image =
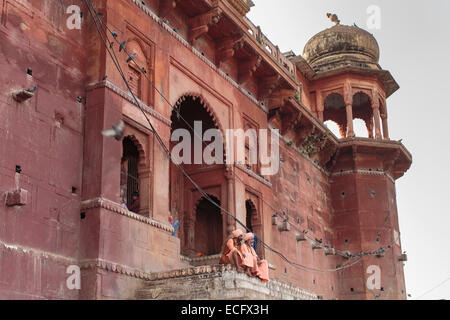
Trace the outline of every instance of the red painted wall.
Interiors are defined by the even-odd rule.
[[[0,31],[0,112],[0,195],[13,190],[16,164],[21,166],[20,188],[29,191],[26,206],[0,207],[0,297],[34,299],[106,299],[131,298],[150,273],[171,270],[187,266],[180,258],[180,249],[186,240],[171,236],[171,228],[168,222],[171,198],[169,194],[169,161],[140,111],[133,103],[122,80],[100,42],[87,10],[83,7],[82,30],[67,30],[58,2],[47,0],[28,4],[21,1],[1,0],[2,16]],[[261,235],[265,241],[296,263],[319,269],[332,269],[343,262],[343,258],[324,255],[323,250],[313,250],[309,242],[297,242],[294,234],[309,229],[309,235],[340,248],[359,250],[371,248],[374,225],[379,225],[384,214],[389,213],[398,231],[394,184],[385,177],[352,175],[333,176],[280,140],[280,153],[285,160],[278,174],[265,181],[244,169],[234,168],[236,175],[229,184],[224,169],[195,177],[199,184],[214,189],[223,206],[245,222],[245,201],[251,199],[256,206]],[[239,77],[239,59],[235,56],[222,65],[233,80],[226,79],[175,36],[171,34],[130,0],[115,1],[95,1],[96,7],[121,40],[133,41],[145,57],[140,57],[157,89],[174,105],[184,95],[199,96],[220,129],[243,128],[244,119],[250,119],[260,129],[268,128],[267,113],[232,83]],[[342,272],[305,272],[285,263],[276,255],[266,250],[265,256],[273,267],[270,275],[329,298],[372,298],[363,289],[367,262]],[[131,214],[119,206],[121,144],[100,134],[123,118],[127,125],[126,134],[135,137],[143,162],[140,168],[149,183],[143,190],[148,216]],[[169,144],[172,110],[146,79],[142,78],[143,101],[148,116],[165,143]],[[394,253],[389,253],[381,266],[389,276],[383,281],[389,298],[404,298],[398,293],[404,288],[403,273],[394,255],[401,251],[397,246]],[[274,211],[271,206],[287,212],[292,230],[281,234],[271,222]],[[74,264],[81,267],[81,290],[68,291],[66,267]],[[188,36],[188,15],[178,8],[169,15],[184,39]],[[13,101],[11,91],[38,86],[35,96],[23,103]],[[205,36],[194,43],[214,62],[215,42]],[[190,184],[183,184],[183,213],[193,209],[195,197]],[[314,110],[314,95],[310,94],[312,85],[300,76],[305,85],[302,97],[308,108]],[[353,161],[350,155],[342,154],[337,162],[335,173]],[[258,96],[258,82],[255,75],[246,85],[254,97]],[[376,189],[376,201],[368,197],[368,188]],[[150,1],[150,9],[158,11],[160,1]],[[127,70],[126,57],[120,53],[121,67]],[[362,155],[360,165],[365,168],[364,161],[379,161]],[[224,234],[231,227],[224,218]],[[348,294],[348,287],[356,288],[355,294]],[[33,76],[26,75],[27,67],[33,70]],[[348,195],[341,199],[342,189]],[[230,207],[229,186],[232,191]],[[342,241],[350,238],[348,245]]]

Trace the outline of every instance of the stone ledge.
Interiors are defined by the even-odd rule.
[[[94,198],[86,201],[82,201],[80,210],[83,211],[89,210],[97,208],[102,208],[114,213],[116,213],[149,225],[167,232],[172,233],[174,230],[173,226],[163,223],[148,217],[145,217],[129,211],[124,208],[119,204],[107,199],[101,198]]]
[[[87,86],[86,90],[91,91],[102,88],[106,88],[110,90],[127,101],[131,104],[139,107],[134,99],[130,93],[120,88],[120,87],[108,80],[104,80],[97,83],[91,84]],[[142,108],[146,113],[159,120],[166,125],[171,126],[171,121],[155,110],[151,107],[147,105],[137,98]]]
[[[249,277],[243,273],[239,273],[230,265],[211,265],[151,274],[150,279],[144,288],[137,291],[135,296],[139,299],[147,299],[151,300],[160,299],[178,300],[215,299],[256,299],[271,300],[275,299],[290,300],[319,300],[320,296],[276,279],[271,280],[267,283],[263,283],[260,279],[253,277]]]

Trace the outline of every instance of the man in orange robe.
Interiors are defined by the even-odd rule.
[[[241,252],[242,250],[244,258],[243,261],[243,265],[250,271],[252,275],[259,277],[263,282],[268,282],[269,280],[268,262],[265,260],[260,260],[253,247],[254,237],[254,233],[248,233],[243,236],[244,243],[241,247]]]
[[[244,271],[242,266],[243,256],[239,249],[243,240],[243,230],[238,229],[233,231],[231,235],[227,239],[224,246],[219,264],[232,264],[236,267],[238,272],[242,273]]]

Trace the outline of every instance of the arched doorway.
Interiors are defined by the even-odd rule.
[[[177,235],[180,239],[181,249],[182,254],[189,256],[217,254],[221,251],[227,227],[227,219],[221,214],[220,209],[199,195],[198,191],[189,180],[183,174],[175,164],[171,162],[170,173],[170,212],[174,219],[180,221],[180,226]],[[190,146],[191,156],[190,163],[182,162],[181,166],[191,179],[214,199],[213,201],[220,205],[227,203],[227,182],[225,178],[225,167],[223,163],[207,164],[201,156],[201,164],[195,161],[195,152],[204,152],[205,148],[213,141],[203,142],[201,139],[209,129],[221,130],[210,106],[200,97],[193,95],[184,95],[175,105],[176,110],[172,112],[171,120],[172,124],[171,129],[172,135],[180,129],[188,131],[192,142]],[[171,151],[181,143],[185,141],[175,141],[170,144]],[[201,125],[201,132],[194,132],[198,127],[198,121]],[[220,144],[223,153],[224,146]],[[200,140],[195,143],[195,139]]]
[[[245,203],[246,211],[246,227],[251,231],[246,232],[251,232],[255,234],[256,245],[257,249],[256,251],[259,257],[263,257],[264,253],[263,246],[260,244],[263,239],[263,231],[261,219],[255,204],[251,199],[247,199]]]
[[[252,232],[254,232],[253,227],[253,221],[251,220],[255,219],[253,217],[255,213],[254,211],[255,211],[253,204],[252,204],[251,200],[247,200],[246,203],[246,227]]]
[[[129,209],[133,201],[133,195],[139,193],[140,189],[140,183],[139,179],[138,166],[140,159],[139,151],[138,149],[130,137],[125,137],[123,140],[123,153],[121,161],[121,174],[120,178],[121,194],[121,201],[126,204]]]
[[[199,254],[208,256],[218,254],[221,252],[223,240],[223,219],[219,208],[203,197],[198,204],[196,209],[195,228],[195,246],[194,250]],[[216,203],[220,205],[220,201],[216,197],[210,196],[214,201]]]

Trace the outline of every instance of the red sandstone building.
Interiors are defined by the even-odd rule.
[[[171,132],[197,120],[203,121],[203,129],[280,129],[280,172],[273,176],[260,176],[261,165],[183,165],[188,174],[208,195],[294,264],[289,264],[277,254],[260,246],[257,252],[269,261],[271,282],[264,284],[216,264],[224,240],[237,226],[235,220],[226,216],[200,194],[170,161],[116,69],[99,36],[85,2],[73,1],[82,10],[81,29],[68,30],[66,22],[70,15],[62,12],[72,3],[49,0],[34,1],[0,0],[0,195],[0,299],[263,298],[406,299],[396,200],[395,181],[409,169],[412,159],[403,144],[389,139],[387,98],[400,88],[389,72],[379,67],[379,46],[372,35],[360,28],[338,24],[314,36],[306,45],[302,56],[282,52],[245,17],[252,4],[250,0],[92,0],[103,21],[115,32],[146,73],[113,46],[133,93],[165,144],[170,148]],[[67,288],[67,267],[73,265],[81,267],[81,290]],[[122,119],[125,123],[124,139],[119,142],[100,133]],[[140,192],[140,211],[134,214],[121,206],[121,189],[125,191],[122,200],[129,204],[134,191]],[[381,269],[381,288],[371,289],[366,285],[373,265]],[[367,125],[368,137],[354,137],[353,119],[362,119]],[[332,135],[323,122],[330,120],[340,125],[341,137]],[[175,237],[169,216],[181,221]],[[37,85],[35,92],[25,91]]]

